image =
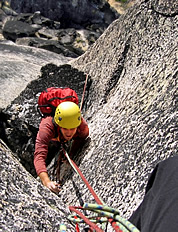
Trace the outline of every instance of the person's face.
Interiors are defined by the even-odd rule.
[[[72,139],[75,134],[77,130],[77,128],[68,129],[64,128],[61,128],[61,132],[62,132],[64,138],[68,141]]]

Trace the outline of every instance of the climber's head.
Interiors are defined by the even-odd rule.
[[[77,128],[81,123],[81,113],[79,108],[77,104],[73,102],[67,101],[65,101],[58,105],[55,112],[54,120],[57,125],[61,128],[61,131],[63,135],[66,140],[70,140],[76,132]]]

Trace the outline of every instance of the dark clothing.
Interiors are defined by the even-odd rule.
[[[133,214],[129,220],[132,223],[142,232],[178,232],[178,156],[174,156],[176,157],[171,157],[157,164],[150,177],[146,189],[146,193],[142,203],[139,207]]]

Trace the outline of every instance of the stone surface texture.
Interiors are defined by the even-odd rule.
[[[72,231],[72,227],[69,222],[65,217],[69,212],[69,211],[56,195],[52,193],[47,189],[41,186],[41,184],[36,181],[23,167],[14,157],[14,156],[7,146],[0,139],[0,172],[1,190],[0,209],[1,213],[0,222],[0,231],[5,231],[9,232],[14,231],[59,231],[60,224],[61,222],[65,224],[67,223],[69,231]]]
[[[91,142],[89,149],[85,152],[85,156],[81,164],[82,170],[104,201],[108,204],[119,209],[122,215],[129,216],[132,212],[139,204],[143,197],[145,184],[149,174],[157,162],[166,158],[177,154],[177,105],[176,100],[177,88],[177,5],[174,1],[138,1],[134,7],[129,9],[127,13],[112,23],[102,36],[96,42],[85,54],[71,62],[72,66],[88,74],[92,77],[92,84],[90,88],[89,101],[90,108],[85,112],[85,116],[89,123]],[[88,197],[88,191],[82,196],[86,201]],[[68,188],[68,193],[73,190]],[[68,200],[76,202],[72,198]]]
[[[27,46],[19,46],[9,41],[0,41],[0,67],[1,71],[0,82],[0,107],[3,108],[10,104],[12,100],[18,96],[22,90],[24,90],[28,83],[33,80],[38,78],[40,74],[40,70],[42,66],[52,62],[57,65],[61,65],[67,63],[72,59],[69,57],[65,57],[62,55],[41,49]]]
[[[92,46],[80,57],[68,62],[68,64],[59,67],[54,64],[47,65],[42,68],[39,79],[32,81],[27,87],[2,113],[4,119],[5,133],[10,147],[13,153],[5,145],[1,145],[0,151],[1,159],[0,177],[2,181],[0,209],[1,213],[1,226],[3,231],[57,231],[60,223],[64,222],[67,226],[69,231],[75,231],[74,227],[65,219],[69,214],[68,205],[79,205],[83,202],[96,202],[81,179],[74,171],[69,171],[58,197],[42,186],[40,182],[33,177],[24,168],[23,155],[28,161],[28,165],[33,159],[34,141],[37,131],[37,127],[40,119],[35,112],[33,104],[39,93],[45,85],[54,84],[68,84],[76,89],[81,99],[86,73],[89,78],[83,112],[84,117],[88,123],[90,131],[90,141],[83,149],[79,157],[76,161],[84,175],[98,195],[106,204],[119,210],[121,216],[128,218],[139,205],[143,198],[145,186],[150,173],[158,162],[172,156],[177,155],[177,29],[177,5],[175,0],[140,0],[117,20],[114,21]],[[29,220],[25,218],[30,214]]]

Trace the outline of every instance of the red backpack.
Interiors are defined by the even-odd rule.
[[[48,88],[41,93],[38,99],[38,103],[37,108],[41,116],[41,117],[50,116],[54,116],[56,107],[61,103],[65,101],[71,101],[77,104],[77,105],[79,104],[79,100],[77,94],[73,89],[66,87],[67,88],[57,87],[51,87],[49,88]]]

